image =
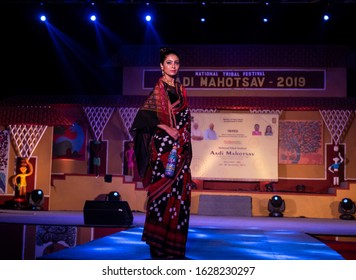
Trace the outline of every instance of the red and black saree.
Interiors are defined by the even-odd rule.
[[[185,253],[188,232],[191,200],[191,180],[190,165],[192,156],[191,141],[191,116],[187,101],[186,91],[182,85],[177,82],[175,87],[167,85],[160,78],[142,107],[138,111],[131,130],[134,137],[138,167],[143,180],[144,186],[148,193],[147,211],[142,240],[152,246],[169,255],[180,257],[184,257]],[[178,158],[174,178],[166,178],[164,174],[168,156],[174,144],[177,144]],[[177,127],[180,137],[176,141],[162,129],[156,126],[159,124],[164,124]]]

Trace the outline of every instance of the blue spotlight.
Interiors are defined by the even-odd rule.
[[[356,207],[354,202],[349,198],[343,198],[340,202],[338,208],[339,213],[342,214],[338,217],[341,219],[346,220],[353,220],[356,218],[353,216],[356,212]]]
[[[42,190],[40,189],[36,189],[31,192],[28,199],[29,209],[32,210],[42,210],[42,206],[44,203],[44,194]]]
[[[90,18],[90,20],[94,22],[95,20],[96,22],[97,17],[96,19],[96,15],[91,15]]]
[[[204,22],[207,20],[205,18],[200,18],[202,19],[199,21]]]
[[[285,210],[285,202],[280,196],[276,195],[274,195],[268,202],[268,211],[270,212],[269,215],[271,217],[282,217],[284,216],[283,213]]]
[[[331,17],[327,14],[326,13],[323,17],[324,21],[328,21],[330,18]]]
[[[264,17],[263,20],[264,23],[267,23],[269,21],[268,18]]]
[[[146,15],[145,18],[146,21],[149,22],[153,19],[152,18],[151,15]]]
[[[46,16],[45,15],[42,15],[41,14],[40,19],[42,22],[46,21]]]
[[[113,191],[109,193],[106,198],[109,201],[120,201],[121,199],[121,194],[120,196],[119,192],[115,191]]]

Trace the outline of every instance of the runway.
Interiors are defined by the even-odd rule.
[[[191,215],[190,228],[188,237],[186,258],[192,260],[344,260],[341,255],[313,236],[318,235],[356,236],[356,221],[329,219],[256,217],[207,216]],[[132,227],[105,237],[99,238],[84,244],[62,250],[39,257],[38,260],[146,260],[150,259],[148,247],[141,239],[144,220],[144,213],[134,212],[134,222]],[[29,224],[52,224],[84,226],[83,215],[80,211],[37,212],[33,213],[26,211],[21,215],[17,213],[2,211],[0,215],[0,223],[7,223],[23,222]]]

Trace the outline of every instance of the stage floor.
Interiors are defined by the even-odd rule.
[[[273,231],[269,230],[246,229],[202,228],[190,227],[187,246],[186,259],[197,260],[342,260],[344,259],[341,255],[313,237],[307,234],[300,232],[288,230],[277,230]],[[137,227],[94,240],[88,243],[71,248],[65,249],[42,257],[39,259],[56,260],[146,260],[150,259],[149,250],[147,245],[141,241],[142,229],[141,225]]]
[[[186,258],[193,260],[344,260],[340,254],[317,239],[312,235],[356,236],[356,220],[327,219],[254,217],[211,216],[191,215]],[[103,237],[75,247],[69,248],[40,257],[39,259],[64,260],[146,260],[150,259],[149,248],[141,239],[145,214],[140,212],[134,212],[134,223],[132,228]],[[85,226],[82,211],[29,211],[5,210],[0,212],[0,223],[16,223],[50,225],[66,225]]]

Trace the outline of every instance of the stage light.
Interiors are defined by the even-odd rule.
[[[29,209],[32,210],[42,210],[42,208],[44,201],[44,195],[42,190],[40,189],[36,189],[38,190],[34,190],[30,193],[28,201]]]
[[[274,190],[273,183],[271,182],[272,183],[265,184],[266,192],[273,192]]]
[[[152,18],[151,15],[146,15],[145,18],[146,21],[149,22],[153,19]]]
[[[268,211],[270,212],[269,216],[272,217],[282,217],[284,216],[283,213],[285,210],[285,202],[280,196],[276,195],[274,195],[270,200],[269,198],[268,207]]]
[[[356,211],[355,203],[349,198],[343,198],[340,202],[338,208],[339,213],[342,214],[338,217],[341,219],[346,220],[353,220],[356,218],[352,215],[354,215]]]
[[[296,192],[305,192],[305,188],[306,189],[305,185],[302,185],[300,184],[296,186]]]
[[[120,201],[121,199],[121,194],[120,196],[119,192],[115,191],[110,192],[107,196],[107,199],[105,200],[112,201]]]
[[[95,20],[96,22],[96,16],[95,15],[91,15],[90,18],[90,20],[94,22]]]
[[[325,14],[323,17],[324,21],[328,21],[330,18],[328,14]]]
[[[42,15],[41,14],[40,19],[42,22],[46,21],[46,16],[45,15]]]

